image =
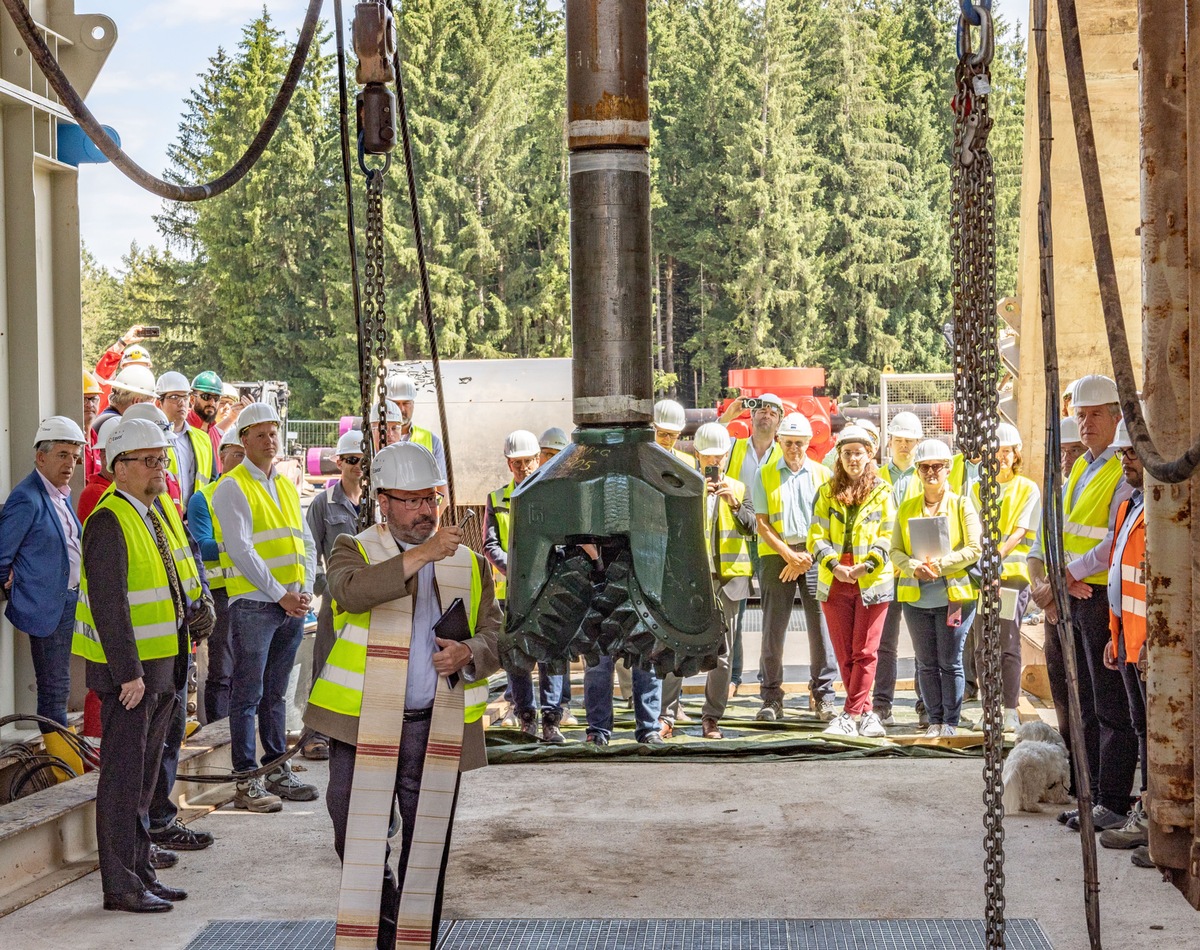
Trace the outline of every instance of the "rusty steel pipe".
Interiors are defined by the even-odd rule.
[[[570,0],[566,3],[568,148],[570,152],[571,312],[575,359],[573,365],[574,420],[578,426],[645,426],[652,420],[653,390],[650,230],[648,39],[645,0]]]

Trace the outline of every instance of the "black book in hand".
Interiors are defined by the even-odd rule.
[[[433,625],[434,633],[438,638],[460,642],[464,642],[472,637],[464,603],[461,598],[455,598],[449,607]],[[449,684],[452,688],[458,685],[459,677],[456,672],[448,677]]]

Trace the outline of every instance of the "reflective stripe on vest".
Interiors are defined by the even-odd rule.
[[[214,470],[214,456],[212,442],[207,433],[189,425],[185,431],[192,446],[195,464],[195,484],[189,487],[189,494],[200,490],[213,481],[212,474]],[[178,481],[181,477],[174,444],[168,446],[168,469]]]
[[[1146,601],[1144,509],[1139,509],[1120,553],[1121,593],[1119,623],[1110,622],[1114,654],[1119,657],[1119,637],[1124,637],[1126,662],[1136,662],[1146,638]],[[1132,500],[1125,500],[1120,506],[1117,514],[1114,537],[1118,538],[1132,507]],[[1110,604],[1110,613],[1117,619],[1115,605]]]
[[[1015,474],[1004,491],[1001,502],[998,544],[1003,543],[1018,527],[1016,519],[1032,499],[1040,499],[1040,490],[1032,480]],[[1027,530],[1021,541],[1002,561],[1001,580],[1018,578],[1029,584],[1030,578],[1027,561],[1033,542],[1032,532]],[[972,482],[971,488],[977,511],[981,509],[979,482]]]
[[[783,537],[783,509],[780,495],[782,487],[782,471],[777,463],[768,467],[760,468],[758,473],[767,501],[767,514],[769,522],[782,541]],[[814,493],[822,485],[829,481],[831,476],[827,468],[810,460],[806,455],[803,465],[809,471],[814,483]],[[775,550],[760,536],[757,542],[759,557],[776,554]],[[805,544],[807,539],[801,539],[798,543]]]
[[[366,668],[367,648],[372,611],[353,614],[340,610],[335,601],[333,605],[336,639],[320,675],[314,684],[309,699],[311,704],[357,719],[361,713]],[[480,559],[461,545],[455,555],[439,563],[438,567],[454,564],[461,567],[464,556],[470,559],[470,590],[460,592],[469,596],[468,623],[471,636],[475,635],[481,601],[481,576]],[[479,720],[486,710],[488,689],[485,679],[472,684],[464,683],[464,722],[469,723]],[[441,578],[438,582],[439,593],[445,597],[460,594]],[[361,540],[356,536],[356,544],[365,562],[373,563]]]
[[[282,584],[303,583],[305,574],[305,552],[299,496],[295,486],[282,475],[274,475],[273,480],[279,499],[278,506],[264,487],[244,466],[239,465],[225,477],[238,484],[248,502],[252,519],[252,543],[255,551],[265,564],[276,581]],[[222,545],[219,565],[226,579],[226,589],[231,598],[257,589],[240,572]]]
[[[1063,538],[1064,552],[1069,564],[1091,551],[1104,539],[1108,531],[1109,510],[1114,492],[1123,475],[1122,466],[1118,456],[1114,455],[1094,474],[1065,513]],[[1080,456],[1073,466],[1067,486],[1066,497],[1069,503],[1088,464],[1086,456]],[[1095,585],[1105,584],[1107,580],[1106,572],[1101,570],[1083,579],[1087,583]]]
[[[968,575],[967,567],[957,571],[945,574],[942,579],[946,582],[947,598],[952,602],[970,602],[977,597],[978,591]],[[904,552],[911,555],[911,542],[909,534],[909,519],[924,516],[924,492],[920,497],[907,499],[898,507],[896,521],[903,544]],[[948,492],[946,498],[946,515],[949,525],[951,550],[956,550],[964,545],[962,507],[965,502],[963,498],[952,492]],[[902,602],[917,602],[920,598],[920,582],[914,576],[897,573],[897,590],[896,599]]]
[[[89,519],[99,510],[108,510],[116,517],[125,541],[127,557],[127,597],[139,661],[172,657],[178,653],[178,625],[167,572],[153,534],[134,506],[118,494],[110,493],[98,503]],[[201,585],[185,532],[169,499],[163,496],[166,514],[156,511],[163,523],[164,534],[174,554],[176,570],[188,601],[193,601],[200,595]],[[107,662],[90,606],[86,565],[81,564],[80,588],[71,652],[92,662],[102,664]]]
[[[747,485],[748,481],[742,470],[751,440],[749,438],[735,439],[726,473],[734,479]],[[759,471],[779,461],[782,456],[782,449],[776,441],[772,446],[767,458],[761,461]]]
[[[886,482],[880,480],[861,506],[855,523],[851,549],[855,563],[863,563],[872,546],[883,544],[882,564],[859,578],[860,595],[865,605],[888,602],[893,599],[894,573],[888,552],[894,519],[891,492]],[[832,568],[839,561],[845,541],[845,509],[832,494],[830,481],[817,488],[809,548],[818,566],[818,601],[826,602],[833,580]]]
[[[729,505],[718,498],[716,502],[717,518],[718,545],[716,571],[721,580],[752,576],[753,571],[749,550],[748,539],[739,532],[735,516]],[[727,476],[726,478],[739,504],[745,500],[745,486],[740,482]],[[710,544],[713,533],[712,520],[706,504],[706,536]]]
[[[507,485],[490,493],[489,497],[502,549],[507,553],[510,549],[509,543],[510,537],[510,514],[511,496],[515,488],[515,483],[511,480]],[[495,595],[498,600],[505,600],[506,594],[506,576],[493,567],[493,575],[495,587]]]

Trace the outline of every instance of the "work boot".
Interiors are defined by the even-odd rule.
[[[557,724],[551,716],[543,715],[540,738],[543,743],[554,744],[556,745],[565,743],[565,739]]]
[[[783,707],[781,701],[765,701],[755,717],[757,721],[771,722],[783,720]]]
[[[522,733],[531,740],[536,742],[539,738],[538,724],[536,711],[531,710],[520,713],[520,728]]]
[[[1125,825],[1126,817],[1100,804],[1095,804],[1092,809],[1093,831],[1116,830],[1120,829]],[[1066,822],[1068,828],[1079,832],[1081,826],[1079,815],[1077,814]]]
[[[1142,803],[1140,799],[1130,812],[1124,825],[1119,829],[1109,829],[1102,831],[1099,837],[1100,844],[1105,848],[1129,850],[1148,844],[1148,819],[1143,810]]]
[[[301,754],[306,760],[315,761],[323,761],[329,759],[329,746],[327,737],[318,733],[314,733],[306,739],[301,748]]]
[[[291,768],[290,762],[283,765],[267,775],[265,779],[265,785],[268,790],[283,799],[291,801],[303,802],[316,800],[320,795],[316,786],[304,783],[297,779]]]
[[[257,813],[274,813],[282,810],[282,801],[280,797],[268,792],[260,778],[237,782],[235,794],[233,801],[235,808],[244,809]]]
[[[178,855],[173,851],[163,848],[157,846],[152,843],[150,847],[150,856],[149,860],[151,867],[157,870],[161,870],[175,866],[178,862]]]
[[[703,739],[723,739],[723,734],[719,727],[717,719],[710,717],[702,717],[701,726]]]
[[[1131,853],[1131,863],[1138,867],[1152,869],[1156,867],[1150,857],[1147,844],[1135,848]]]
[[[162,830],[150,830],[149,834],[151,841],[162,848],[191,851],[202,850],[213,844],[214,838],[212,834],[202,831],[197,832],[185,827],[177,817],[173,824]]]

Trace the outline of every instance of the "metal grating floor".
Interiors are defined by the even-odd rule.
[[[976,919],[794,919],[790,920],[592,919],[568,920],[534,919],[484,919],[443,922],[437,950],[972,950],[984,948],[984,922]],[[188,944],[186,950],[331,950],[335,926],[331,920],[276,921],[227,920],[211,922]],[[1036,920],[1011,919],[1007,921],[1007,950],[1053,950]]]

